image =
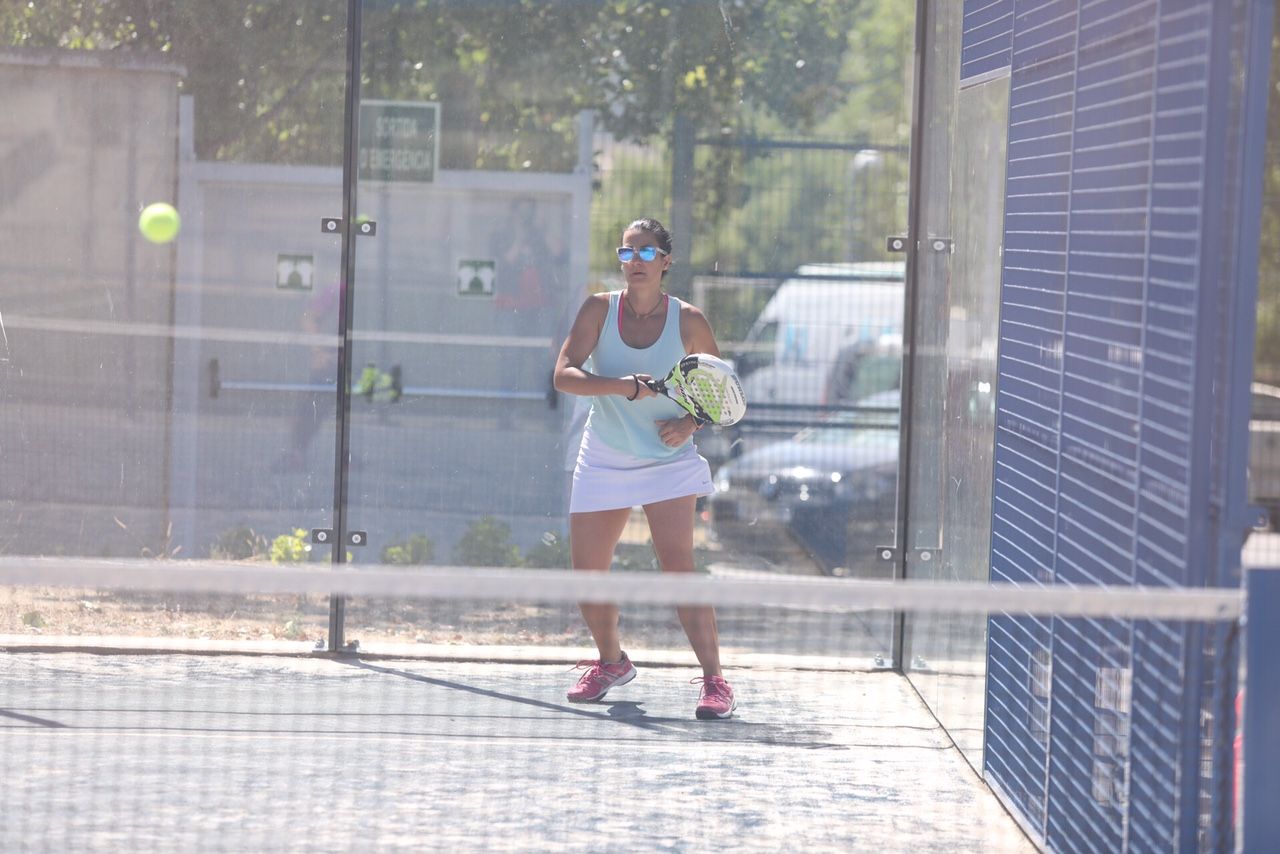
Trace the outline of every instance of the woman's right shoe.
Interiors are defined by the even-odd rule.
[[[636,669],[624,652],[620,661],[611,663],[595,660],[586,660],[578,662],[577,669],[587,668],[587,671],[567,694],[568,700],[572,702],[593,702],[602,699],[611,688],[625,684],[635,678]]]

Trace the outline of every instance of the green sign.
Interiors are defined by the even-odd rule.
[[[496,261],[488,259],[460,259],[457,263],[457,286],[458,294],[464,296],[471,296],[492,297],[494,290],[494,280],[496,276]]]
[[[281,289],[296,290],[311,290],[313,286],[314,260],[312,255],[279,254],[277,258],[276,277],[276,286]]]
[[[440,109],[437,102],[363,101],[360,106],[359,130],[358,179],[365,180],[428,183],[433,182],[438,166],[438,152]]]

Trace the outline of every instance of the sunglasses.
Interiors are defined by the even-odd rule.
[[[632,261],[638,256],[642,261],[649,262],[653,261],[660,254],[664,256],[670,253],[656,246],[651,245],[639,248],[627,246],[618,247],[616,251],[620,261],[624,263]]]

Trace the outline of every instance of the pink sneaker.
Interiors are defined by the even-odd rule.
[[[724,719],[731,716],[736,707],[736,702],[733,689],[722,676],[705,676],[689,680],[694,684],[702,683],[701,695],[695,713],[697,718],[701,720]]]
[[[567,694],[568,700],[572,702],[593,702],[602,699],[611,688],[628,683],[635,678],[636,670],[624,651],[621,660],[612,664],[597,660],[586,660],[578,662],[577,669],[586,668],[587,671]]]

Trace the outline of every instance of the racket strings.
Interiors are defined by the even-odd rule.
[[[719,383],[710,371],[695,369],[685,375],[681,390],[684,396],[697,410],[696,416],[706,420],[718,421],[728,402],[727,384],[722,378]]]
[[[691,354],[680,361],[672,370],[665,384],[670,391],[673,399],[700,421],[726,425],[735,423],[742,418],[745,407],[741,388],[731,367],[718,358],[701,354]]]

